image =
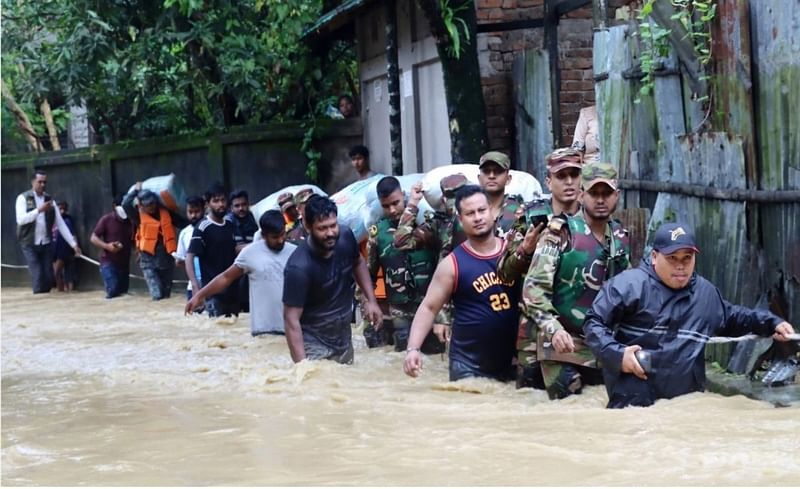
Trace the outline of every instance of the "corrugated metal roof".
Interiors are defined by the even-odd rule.
[[[337,7],[321,16],[316,23],[307,29],[303,34],[304,39],[320,37],[324,37],[333,32],[348,24],[356,14],[365,7],[375,2],[375,0],[347,0]]]

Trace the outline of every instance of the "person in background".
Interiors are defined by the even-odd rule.
[[[298,212],[297,224],[287,233],[287,240],[291,243],[298,245],[308,237],[308,231],[305,226],[303,221],[304,211],[306,203],[314,194],[312,188],[307,188],[298,191],[294,198],[296,204],[296,208]]]
[[[297,247],[293,244],[285,242],[286,232],[282,214],[276,210],[268,210],[259,218],[262,240],[257,240],[244,248],[230,267],[200,290],[186,305],[185,312],[190,313],[201,307],[206,297],[221,293],[237,280],[246,279],[250,280],[250,303],[252,307],[250,316],[251,334],[255,336],[266,334],[284,334],[284,323],[282,297],[284,269],[289,258]]]
[[[279,195],[278,200],[278,206],[284,218],[286,231],[288,234],[296,225],[300,225],[299,214],[295,203],[293,194],[290,192],[286,192]]]
[[[194,230],[186,256],[185,265],[186,274],[191,282],[193,291],[202,289],[200,280],[196,276],[193,263],[195,257],[199,258],[202,280],[202,284],[208,284],[218,275],[222,273],[232,265],[237,255],[237,238],[235,224],[225,219],[227,208],[227,194],[221,183],[217,182],[211,185],[204,196],[209,211],[207,216],[199,222]],[[239,311],[238,289],[234,284],[223,291],[210,297],[206,301],[206,310],[211,317],[238,315]]]
[[[358,145],[351,148],[348,154],[351,159],[351,163],[358,176],[358,180],[364,180],[376,174],[375,172],[371,170],[369,158],[369,149],[362,145]]]
[[[249,194],[244,190],[236,190],[230,194],[230,211],[225,218],[233,223],[236,229],[235,234],[237,240],[236,250],[238,254],[244,247],[253,242],[254,237],[258,230],[258,224],[250,209]],[[245,312],[250,312],[249,295],[249,282],[247,277],[242,277],[238,282],[236,286],[238,290],[240,311]]]
[[[342,116],[346,119],[356,117],[355,106],[353,98],[349,95],[344,94],[339,97],[338,102],[338,109]]]
[[[142,183],[137,181],[132,190],[123,199],[122,206],[136,228],[135,240],[137,249],[139,253],[139,265],[145,278],[152,300],[156,301],[170,297],[175,263],[172,255],[177,249],[177,237],[171,216],[167,209],[160,204],[155,193],[146,189],[142,189]],[[134,205],[134,199],[138,199],[138,205]]]
[[[364,293],[366,318],[374,325],[382,320],[382,313],[373,292],[374,288],[353,232],[346,226],[340,227],[337,220],[338,208],[330,198],[314,195],[307,201],[304,211],[304,223],[309,233],[309,238],[301,242],[289,259],[285,268],[283,294],[285,333],[292,360],[297,363],[305,359],[328,359],[345,364],[353,363],[353,353],[351,319],[354,296],[354,281]]]
[[[586,163],[599,161],[599,141],[598,122],[596,104],[580,110],[578,121],[576,126],[572,145],[571,147],[579,151],[583,154],[583,159]]]
[[[696,261],[699,251],[693,231],[687,224],[665,223],[658,228],[654,237],[653,249],[649,257],[642,260],[638,268],[625,271],[606,283],[593,301],[583,326],[586,342],[601,363],[609,401],[607,407],[648,406],[656,401],[704,390],[706,377],[704,353],[706,344],[712,336],[740,336],[753,333],[785,342],[795,333],[792,325],[766,310],[752,309],[727,302],[713,284],[695,272]]]
[[[75,255],[74,251],[62,236],[56,225],[52,227],[53,238],[54,254],[53,271],[57,290],[68,292],[72,291],[77,278],[76,271]],[[73,218],[68,212],[68,203],[65,201],[58,201],[58,208],[63,220],[73,235],[75,237],[75,228]]]
[[[204,218],[205,208],[205,202],[202,196],[192,196],[186,199],[185,206],[186,218],[190,223],[182,229],[179,235],[177,249],[174,255],[177,267],[185,267],[185,262],[192,236],[197,225]],[[198,281],[202,283],[202,276],[199,265],[199,259],[195,256],[194,261],[195,273]],[[190,279],[187,284],[186,295],[187,301],[191,299],[193,291]]]
[[[111,299],[127,293],[129,288],[130,258],[132,249],[134,232],[132,223],[122,205],[123,196],[121,194],[112,201],[112,211],[104,215],[97,223],[90,237],[90,243],[102,250],[100,257],[100,272],[103,280],[106,293],[106,299]]]
[[[33,293],[49,293],[54,284],[53,269],[53,249],[51,245],[51,229],[55,223],[68,244],[72,247],[76,255],[81,256],[81,251],[77,242],[61,216],[50,195],[45,192],[47,183],[47,176],[44,170],[36,169],[31,180],[31,189],[18,195],[15,205],[15,209],[17,228],[17,238],[19,242],[31,276]]]

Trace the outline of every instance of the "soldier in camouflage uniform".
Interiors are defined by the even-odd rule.
[[[418,203],[423,199],[422,182],[419,182],[412,187],[408,202],[398,224],[394,239],[394,245],[397,249],[409,251],[422,248],[427,248],[438,250],[437,262],[440,261],[452,251],[452,242],[460,243],[466,240],[464,232],[455,216],[455,192],[468,184],[469,180],[463,174],[459,173],[442,178],[440,185],[445,211],[427,212],[424,217],[425,221],[417,226]],[[434,334],[443,342],[447,342],[451,320],[451,309],[450,304],[446,304],[438,316],[433,328]]]
[[[385,216],[369,229],[367,245],[367,263],[369,271],[374,283],[377,276],[379,268],[383,268],[392,326],[395,351],[405,351],[411,324],[416,311],[425,295],[436,265],[437,249],[430,246],[421,245],[411,250],[400,250],[394,246],[396,228],[406,208],[405,197],[399,182],[394,176],[383,177],[377,184],[376,191]],[[428,337],[422,347],[424,353],[439,353],[444,351],[443,345],[432,332]],[[365,328],[365,336],[369,343],[369,338],[373,333]]]
[[[299,213],[296,205],[294,201],[294,195],[290,192],[286,192],[279,195],[278,200],[278,204],[279,208],[282,213],[285,223],[285,231],[288,233],[296,226],[300,224],[299,219]]]
[[[514,224],[521,215],[524,202],[520,195],[506,195],[506,187],[512,178],[510,171],[510,159],[506,154],[496,151],[490,151],[481,156],[479,163],[479,171],[478,180],[481,187],[488,195],[490,207],[495,224],[495,234],[504,240]],[[461,243],[453,243],[452,249]]]
[[[582,154],[571,148],[560,148],[545,157],[547,171],[546,184],[551,194],[551,198],[539,198],[526,203],[520,216],[514,224],[507,238],[506,249],[498,265],[498,274],[502,280],[512,282],[522,278],[530,266],[531,258],[541,231],[553,215],[565,214],[570,217],[580,212],[580,170],[582,166]]]
[[[313,189],[307,188],[299,191],[294,198],[298,213],[298,217],[293,228],[289,231],[287,233],[286,239],[291,243],[297,245],[307,237],[308,233],[303,224],[303,217],[305,205],[306,203],[313,194]]]
[[[610,220],[619,199],[615,170],[610,164],[598,162],[585,165],[582,170],[582,213],[573,217],[559,215],[552,218],[539,238],[530,268],[523,283],[522,311],[527,320],[520,323],[517,346],[518,354],[518,386],[545,387],[551,399],[561,398],[581,392],[582,386],[602,383],[602,374],[593,355],[583,342],[583,320],[594,298],[604,282],[629,267],[630,246],[627,232],[617,220]]]

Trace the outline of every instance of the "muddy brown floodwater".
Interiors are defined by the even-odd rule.
[[[551,403],[543,393],[486,380],[447,382],[446,362],[439,357],[427,357],[423,377],[411,380],[402,373],[402,354],[385,349],[367,350],[361,335],[355,335],[355,365],[343,366],[328,362],[291,363],[284,337],[251,338],[246,314],[235,322],[215,321],[201,316],[183,317],[181,296],[153,304],[143,293],[107,301],[100,291],[33,296],[28,289],[2,289],[2,485],[676,485],[798,485],[800,479],[800,408],[779,408],[742,397],[694,394],[643,409],[605,410],[606,391],[599,386],[571,399]]]

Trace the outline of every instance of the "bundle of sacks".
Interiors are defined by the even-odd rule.
[[[293,195],[295,195],[302,190],[307,189],[311,189],[313,193],[322,196],[327,196],[327,194],[317,186],[310,184],[299,184],[285,187],[269,195],[250,207],[250,209],[257,223],[261,215],[268,210],[280,210],[280,206],[278,204],[278,199],[281,194],[289,192]]]
[[[357,181],[330,196],[331,200],[337,204],[339,224],[350,227],[359,243],[367,238],[367,230],[384,215],[376,191],[377,184],[385,175],[377,174],[366,179]],[[423,192],[425,199],[420,202],[417,218],[419,224],[425,219],[425,212],[444,211],[440,181],[447,176],[462,173],[471,183],[478,184],[479,165],[469,164],[458,164],[438,167],[424,174],[418,173],[395,177],[399,180],[403,192],[408,196],[413,185],[420,181],[423,181]],[[519,194],[526,202],[541,196],[542,188],[539,182],[531,175],[523,171],[511,170],[511,181],[506,188],[506,193],[510,195]],[[313,185],[306,184],[286,187],[272,194],[250,208],[257,220],[264,211],[271,209],[278,209],[277,197],[286,192],[296,195],[299,190],[310,187],[315,194],[326,196],[325,192]]]
[[[478,185],[479,166],[474,164],[455,164],[434,168],[425,174],[423,180],[423,193],[426,201],[433,208],[440,211],[445,210],[441,199],[442,195],[440,183],[444,177],[459,173],[463,174],[472,183]],[[542,188],[538,180],[527,172],[510,169],[511,181],[506,187],[506,195],[519,195],[527,202],[542,195]]]
[[[168,175],[152,177],[142,181],[142,189],[151,191],[155,193],[161,205],[178,216],[182,216],[182,208],[186,199],[186,193],[184,188],[177,179],[173,172]],[[135,184],[129,188],[128,193],[133,191]]]

